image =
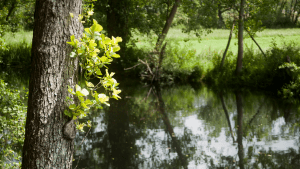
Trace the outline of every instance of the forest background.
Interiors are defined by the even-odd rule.
[[[205,83],[214,88],[228,87],[251,88],[267,90],[281,97],[298,99],[300,95],[300,79],[298,67],[300,63],[299,32],[300,0],[248,0],[244,1],[226,0],[163,0],[153,0],[149,1],[141,0],[106,0],[90,1],[86,0],[85,9],[93,7],[92,16],[82,24],[86,26],[91,26],[91,19],[97,19],[104,29],[107,36],[120,36],[123,40],[120,53],[122,57],[113,64],[111,69],[121,77],[140,80],[147,83],[158,81],[164,85],[176,83]],[[28,83],[28,77],[30,73],[31,54],[35,0],[5,0],[0,5],[0,69],[6,69],[5,73],[0,73],[2,98],[7,98],[0,103],[0,114],[22,108],[22,111],[12,115],[11,120],[1,119],[2,127],[6,127],[25,118],[26,105],[21,102],[26,98],[27,89],[19,85]],[[17,133],[12,133],[12,138],[16,138],[17,142],[22,146],[24,135],[20,134],[24,129],[24,123],[19,123],[15,125]],[[244,32],[242,38],[244,46],[242,55],[239,55],[239,32]],[[13,148],[6,146],[5,154],[12,154]],[[242,57],[242,61],[239,62],[238,56]],[[7,101],[12,106],[6,106]]]

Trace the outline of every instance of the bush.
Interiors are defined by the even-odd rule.
[[[26,118],[25,118],[27,107],[23,103],[23,99],[28,96],[21,97],[21,93],[19,90],[15,90],[8,87],[7,83],[0,79],[0,168],[15,168],[20,167],[20,163],[21,157],[21,152],[20,150],[23,145],[25,133],[25,122]]]
[[[219,66],[221,60],[221,56],[215,57],[213,61],[213,68],[207,74],[204,80],[215,85],[241,86],[257,88],[273,90],[277,90],[281,88],[286,84],[290,83],[293,79],[291,74],[285,69],[279,69],[280,65],[287,61],[287,56],[289,56],[291,60],[297,64],[300,64],[300,48],[294,43],[284,44],[284,46],[280,48],[273,42],[271,49],[266,52],[266,58],[260,52],[256,52],[251,48],[246,47],[244,52],[243,65],[243,69],[241,75],[238,79],[235,75],[236,61],[236,57],[232,53],[228,53],[226,58],[224,67],[221,70]]]
[[[174,42],[176,43],[169,43],[166,49],[165,54],[162,65],[163,72],[180,81],[184,81],[188,80],[201,78],[203,71],[203,67],[200,66],[202,61],[203,61],[200,55],[196,55],[196,50],[192,49],[189,48],[190,44],[186,44],[182,48],[178,42]]]

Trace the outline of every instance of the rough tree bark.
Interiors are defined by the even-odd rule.
[[[32,169],[43,168],[48,169],[53,168],[68,169],[72,168],[72,162],[74,146],[74,141],[63,136],[63,126],[70,120],[63,113],[66,108],[65,99],[68,94],[67,89],[68,84],[72,89],[77,82],[78,66],[78,60],[69,58],[71,47],[65,43],[70,40],[70,36],[74,34],[76,38],[80,37],[83,30],[82,24],[77,20],[78,16],[81,12],[82,0],[62,0],[58,1],[48,0],[36,0],[35,17],[32,49],[31,68],[31,74],[29,86],[29,94],[26,126],[25,139],[23,149],[22,169]],[[70,13],[74,13],[74,18],[70,18]],[[73,127],[73,132],[76,130]]]
[[[174,18],[181,0],[175,0],[175,4],[173,6],[171,10],[171,12],[168,18],[169,19],[167,19],[161,34],[160,34],[156,43],[155,49],[156,51],[160,51],[160,49],[165,38],[173,21]]]
[[[237,61],[236,72],[237,76],[239,76],[242,70],[243,51],[243,38],[244,22],[244,8],[245,0],[241,0],[239,15],[238,30],[238,56]]]

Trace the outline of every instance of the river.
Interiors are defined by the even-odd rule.
[[[122,99],[117,101],[111,100],[111,106],[99,111],[93,111],[90,116],[94,125],[88,134],[77,132],[73,167],[88,169],[113,168],[125,169],[138,168],[187,168],[191,169],[220,168],[294,168],[300,168],[299,139],[300,134],[299,130],[300,110],[297,104],[282,100],[262,91],[255,91],[227,89],[215,91],[202,84],[196,85],[173,86],[147,85],[140,83],[121,82]]]

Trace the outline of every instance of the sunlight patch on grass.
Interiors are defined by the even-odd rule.
[[[24,39],[27,44],[31,44],[32,43],[33,31],[21,31],[19,32],[14,33],[10,32],[5,33],[4,38],[7,44],[16,44],[22,42]]]

